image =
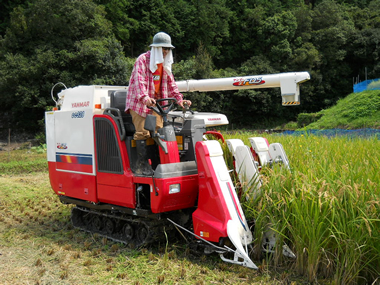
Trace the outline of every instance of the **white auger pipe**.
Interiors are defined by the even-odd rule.
[[[194,80],[178,81],[177,84],[180,92],[192,92],[196,91],[203,92],[213,91],[232,90],[247,89],[270,88],[280,87],[283,100],[283,105],[297,105],[300,103],[299,98],[299,84],[304,82],[310,79],[310,74],[307,72],[288,72],[290,73],[285,73],[266,75],[258,75],[239,77]]]

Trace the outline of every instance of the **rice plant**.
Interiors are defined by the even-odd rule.
[[[280,245],[283,239],[296,254],[297,258],[294,262],[294,267],[298,273],[306,277],[310,283],[326,278],[337,284],[374,283],[380,275],[380,161],[380,141],[375,137],[370,139],[341,137],[329,138],[304,134],[298,137],[274,135],[265,135],[269,142],[280,142],[285,148],[292,168],[292,172],[276,167],[272,169],[264,169],[260,172],[264,177],[261,195],[254,200],[245,203],[246,215],[255,217],[256,223],[255,231],[256,243],[260,244],[264,229],[269,227],[278,233]],[[281,260],[281,250],[277,250],[272,261],[277,266]],[[238,135],[248,145],[248,137],[261,135],[250,133]],[[261,248],[256,248],[256,254]]]

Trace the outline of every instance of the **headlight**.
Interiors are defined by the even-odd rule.
[[[169,194],[179,193],[180,191],[180,184],[173,184],[169,186]]]

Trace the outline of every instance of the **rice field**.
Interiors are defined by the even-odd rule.
[[[300,136],[265,135],[269,142],[279,142],[284,146],[291,165],[291,172],[279,167],[263,169],[261,174],[265,174],[264,183],[261,193],[256,199],[245,202],[246,215],[256,218],[256,244],[260,244],[262,233],[260,229],[269,227],[276,231],[280,240],[284,240],[297,255],[297,259],[290,266],[299,274],[306,277],[307,281],[312,283],[326,279],[331,280],[333,284],[378,284],[380,279],[380,141],[376,136],[369,139],[341,137],[330,138],[305,134]],[[284,262],[280,246],[269,262],[278,265]],[[256,135],[248,133],[232,134],[224,138],[240,138],[249,146],[248,138]],[[260,255],[260,247],[256,247],[255,254]]]
[[[291,172],[278,166],[262,169],[263,185],[260,195],[254,199],[242,201],[247,218],[255,218],[255,246],[251,256],[261,270],[257,271],[223,263],[216,257],[189,258],[183,251],[182,245],[169,244],[168,252],[176,252],[168,257],[166,250],[160,251],[148,249],[137,252],[71,228],[69,218],[69,207],[59,203],[49,185],[44,155],[19,151],[12,154],[0,151],[0,185],[0,247],[3,259],[12,256],[12,263],[0,264],[0,275],[11,284],[23,283],[18,271],[30,270],[30,274],[24,276],[28,282],[74,284],[80,280],[95,284],[158,284],[346,284],[380,284],[380,141],[376,136],[371,138],[351,137],[328,137],[309,135],[289,136],[265,134],[269,142],[279,142],[284,146],[291,165]],[[285,242],[296,255],[296,259],[285,258],[281,253],[281,247],[276,248],[275,254],[265,256],[260,247],[264,229],[269,227],[275,231],[281,244]],[[249,146],[248,138],[263,135],[249,132],[239,132],[232,134],[224,133],[225,138],[240,138]],[[10,255],[11,249],[15,252],[25,252],[23,256],[16,260],[16,255]],[[226,152],[227,163],[232,169],[232,157]],[[51,205],[47,208],[41,205],[42,200]],[[28,171],[41,172],[36,174],[23,175]],[[125,260],[130,260],[129,266],[125,266]],[[73,257],[66,257],[68,251]],[[35,165],[34,171],[29,165]],[[59,258],[52,260],[59,253]],[[142,266],[144,274],[139,271]]]

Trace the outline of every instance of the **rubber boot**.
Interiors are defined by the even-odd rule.
[[[153,171],[148,161],[146,145],[146,140],[136,140],[137,158],[135,172],[135,174],[140,175],[149,176],[153,175]]]

